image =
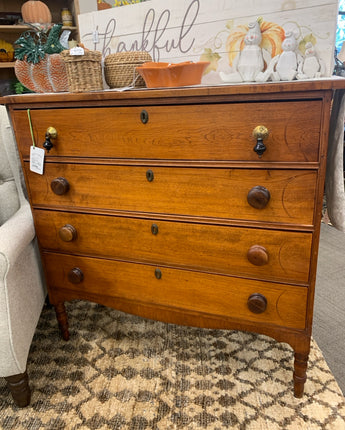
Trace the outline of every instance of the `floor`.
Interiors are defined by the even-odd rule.
[[[345,282],[345,234],[339,231],[332,226],[322,222],[319,253],[315,300],[314,313],[313,336],[322,351],[325,358],[341,389],[345,395]]]

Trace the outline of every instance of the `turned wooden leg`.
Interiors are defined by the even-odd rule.
[[[295,353],[294,358],[295,356],[294,363],[294,371],[293,375],[294,383],[294,394],[296,398],[301,398],[303,395],[304,390],[304,386],[306,379],[306,373],[308,361],[308,353]]]
[[[69,340],[68,319],[65,307],[64,302],[61,302],[54,305],[55,310],[59,326],[62,336],[65,341]]]
[[[7,382],[7,385],[12,395],[13,399],[15,403],[18,407],[24,407],[30,404],[31,393],[28,381],[28,376],[26,371],[20,374],[10,376],[5,378]]]

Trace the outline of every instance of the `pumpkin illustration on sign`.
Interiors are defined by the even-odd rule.
[[[59,36],[63,24],[56,24],[50,30],[45,27],[41,27],[30,25],[31,29],[23,33],[15,43],[15,58],[17,59],[15,65],[15,73],[18,80],[27,88],[32,91],[41,93],[46,92],[59,92],[68,91],[68,80],[64,61],[59,53],[66,48],[60,43]]]
[[[264,21],[262,17],[258,17],[256,21],[252,22],[247,25],[239,25],[231,31],[226,42],[226,46],[228,54],[229,64],[232,68],[231,73],[220,72],[221,79],[225,82],[246,82],[255,81],[257,75],[266,69],[267,65],[271,58],[281,53],[282,49],[281,45],[285,35],[283,28],[274,23]]]
[[[257,20],[260,26],[261,38],[260,47],[268,52],[271,58],[281,53],[282,49],[281,45],[285,37],[285,32],[282,27],[275,23],[265,21],[261,16]],[[243,50],[245,46],[245,38],[249,30],[249,25],[239,25],[231,31],[227,39],[226,44],[227,51],[228,53],[229,65],[232,66],[235,59],[239,52]]]

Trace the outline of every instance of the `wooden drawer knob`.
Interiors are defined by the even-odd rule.
[[[264,126],[262,125],[258,125],[253,131],[253,135],[256,140],[256,144],[254,148],[254,150],[258,155],[261,159],[261,157],[266,150],[266,147],[264,143],[264,139],[268,138],[269,133],[268,129]]]
[[[51,139],[56,139],[57,137],[57,130],[53,127],[48,127],[48,128],[45,135],[45,141],[43,145],[44,149],[45,148],[48,153],[53,146]]]
[[[262,313],[266,310],[267,306],[267,301],[266,297],[259,293],[254,293],[248,298],[247,305],[250,311],[256,314],[258,314]]]
[[[270,193],[265,187],[261,186],[255,186],[248,192],[247,199],[248,203],[253,207],[257,209],[262,209],[266,207],[270,199]]]
[[[77,237],[77,232],[76,228],[73,225],[67,224],[60,228],[58,233],[61,240],[65,242],[69,242],[74,241]]]
[[[268,263],[269,258],[267,250],[262,246],[258,245],[254,245],[248,250],[247,255],[247,257],[248,261],[254,265],[258,266],[262,266]]]
[[[68,272],[68,279],[71,283],[76,284],[80,283],[83,281],[84,277],[82,270],[76,267],[75,267]]]
[[[53,179],[51,182],[51,188],[53,192],[57,195],[62,195],[68,192],[69,188],[69,183],[66,178],[61,177],[60,177]]]

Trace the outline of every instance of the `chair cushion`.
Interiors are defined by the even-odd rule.
[[[2,174],[0,177],[0,226],[5,222],[19,209],[20,205],[18,194],[14,178],[10,180],[5,180],[5,181],[1,178]]]
[[[1,153],[0,160],[0,180],[6,180],[12,178],[13,178],[13,172],[12,172],[5,148],[1,138],[0,139],[0,155]]]
[[[0,226],[12,216],[20,207],[20,203],[18,194],[18,190],[16,186],[14,176],[5,146],[6,142],[4,140],[6,137],[5,131],[6,130],[2,129],[2,133],[0,137]],[[16,149],[11,147],[15,145],[11,138],[7,143],[9,146],[8,151],[12,151],[12,153]]]

